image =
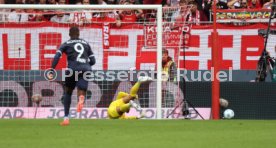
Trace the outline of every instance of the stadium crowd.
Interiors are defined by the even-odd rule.
[[[0,10],[0,22],[19,22],[42,21],[48,21],[60,23],[78,23],[80,24],[94,22],[113,22],[119,25],[123,22],[124,23],[133,23],[141,20],[145,20],[150,21],[156,19],[150,19],[155,17],[155,13],[146,11],[138,10],[121,11],[105,12],[101,13],[81,12],[76,12],[64,13],[62,12],[50,15],[51,14],[44,14],[50,11],[34,10],[30,9],[26,10],[20,9],[15,10]],[[169,8],[178,7],[178,8],[189,5],[191,6],[188,18],[187,16],[183,17],[187,13],[181,10],[173,11],[169,12],[170,19],[165,21],[183,21],[184,17],[188,21],[193,22],[198,25],[200,21],[201,22],[209,21],[212,19],[211,12],[213,0],[0,0],[0,4],[51,4],[55,5],[64,4],[87,5],[104,5],[121,4],[125,5],[142,4],[162,4],[164,8]],[[272,4],[273,0],[217,0],[217,8],[222,9],[271,9]]]

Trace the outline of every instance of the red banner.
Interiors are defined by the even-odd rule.
[[[189,45],[190,30],[190,26],[187,25],[183,27],[176,27],[178,28],[170,27],[168,24],[167,26],[163,26],[163,47],[167,47],[165,48],[171,47],[178,48],[182,48]],[[144,30],[145,42],[145,46],[148,48],[156,48],[157,44],[157,30],[156,26],[152,25],[145,25]],[[185,37],[185,43],[183,42],[184,40]]]
[[[49,68],[56,49],[64,42],[69,39],[67,26],[53,23],[34,23],[30,24],[0,24],[0,70],[12,70],[16,69],[21,70],[41,70]],[[102,26],[94,25],[81,27],[81,37],[89,42],[96,57],[97,62],[93,69],[98,70],[129,70],[129,68],[134,67],[138,70],[148,69],[156,66],[156,48],[148,49],[145,45],[149,44],[150,39],[155,40],[155,32],[145,35],[145,29],[149,33],[149,29],[135,24],[133,25],[125,25],[119,28],[113,27],[107,27],[108,33]],[[258,24],[249,26],[238,26],[218,25],[218,46],[221,69],[227,69],[231,67],[235,70],[255,70],[257,61],[263,49],[264,39],[258,35],[258,29],[265,29],[267,25]],[[174,59],[180,68],[184,68],[184,55],[186,63],[185,64],[187,69],[200,70],[210,69],[211,65],[211,46],[212,35],[211,37],[212,26],[193,26],[190,31],[189,48],[184,50],[178,46],[181,42],[179,32],[166,32],[165,38],[164,46],[168,46],[169,53]],[[268,40],[267,48],[271,55],[275,57],[276,36],[271,34]],[[63,56],[58,68],[66,67],[65,56]]]

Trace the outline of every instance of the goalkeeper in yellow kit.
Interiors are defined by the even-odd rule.
[[[116,100],[111,103],[108,109],[108,117],[111,119],[137,119],[142,118],[143,115],[140,116],[142,117],[132,116],[125,116],[125,113],[129,111],[131,107],[135,108],[137,111],[141,113],[142,111],[140,106],[133,101],[134,99],[138,99],[138,97],[137,93],[141,84],[144,82],[146,82],[152,80],[150,77],[144,76],[142,76],[138,78],[138,82],[136,82],[134,86],[131,89],[129,94],[125,92],[119,92],[117,97]]]

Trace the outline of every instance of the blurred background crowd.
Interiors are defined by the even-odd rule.
[[[49,11],[45,12],[45,10],[34,10],[30,9],[26,10],[20,9],[14,10],[10,10],[4,9],[0,11],[0,22],[19,22],[42,21],[48,21],[60,23],[77,23],[81,24],[95,22],[116,22],[119,27],[121,23],[132,23],[137,22],[142,20],[153,21],[155,20],[155,14],[152,10],[151,12],[143,10],[130,10],[107,12],[101,13],[97,12],[93,13],[89,11],[77,12],[64,13],[64,12],[50,14]],[[84,5],[109,5],[120,4],[124,5],[147,4],[161,4],[165,8],[170,8],[177,7],[178,9],[171,11],[168,15],[170,16],[164,21],[180,21],[184,21],[183,18],[187,21],[193,22],[196,24],[206,21],[211,21],[212,18],[211,13],[212,8],[213,0],[0,0],[0,4],[43,4],[61,5],[61,4]],[[217,8],[222,9],[271,9],[272,4],[273,0],[217,0],[216,2]],[[188,5],[192,7],[189,10],[189,15],[187,16],[188,13],[183,9],[179,9]]]

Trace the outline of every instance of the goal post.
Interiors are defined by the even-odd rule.
[[[12,5],[8,4],[6,5],[0,5],[0,9],[36,9],[62,10],[66,11],[77,10],[83,10],[87,9],[92,10],[98,10],[100,11],[116,9],[117,10],[140,9],[145,10],[145,9],[154,10],[157,12],[155,26],[156,24],[156,37],[157,35],[156,40],[157,44],[156,49],[156,70],[157,74],[156,89],[155,88],[156,93],[155,97],[156,105],[156,114],[155,118],[157,119],[161,119],[162,117],[162,85],[161,79],[162,73],[162,33],[163,29],[162,14],[162,6],[160,5]],[[32,72],[23,72],[24,74],[28,74]],[[25,62],[23,63],[28,62],[32,63],[32,61],[23,61]],[[25,38],[30,38],[27,34]],[[9,65],[12,66],[17,65],[15,64],[17,63],[12,63],[15,65]],[[29,81],[25,78],[21,78],[23,79],[27,81]],[[22,70],[24,70],[25,66],[24,65]],[[48,60],[48,65],[50,66]],[[27,56],[31,56],[29,55],[24,55]],[[34,43],[29,43],[32,44]],[[0,78],[3,79],[5,78]]]

